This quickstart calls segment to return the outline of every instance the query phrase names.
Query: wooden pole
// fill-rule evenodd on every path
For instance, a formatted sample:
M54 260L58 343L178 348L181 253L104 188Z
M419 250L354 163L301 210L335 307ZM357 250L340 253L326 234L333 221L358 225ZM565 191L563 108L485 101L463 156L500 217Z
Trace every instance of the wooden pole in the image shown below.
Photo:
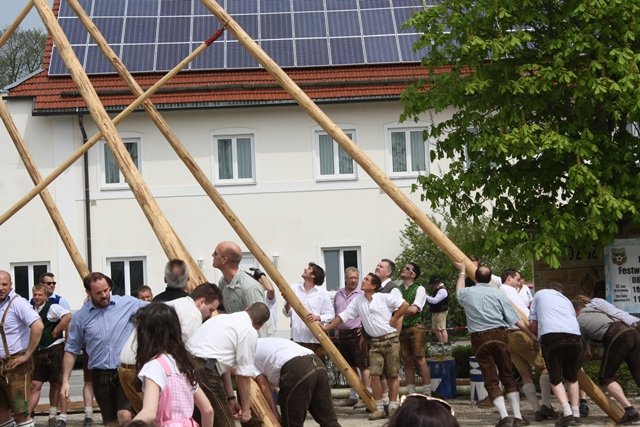
M104 55L129 87L134 95L139 99L143 97L144 91L129 72L118 56L113 50L77 0L67 0L67 4L71 7L97 44ZM217 199L222 200L214 186L181 143L175 134L147 96L141 104L158 128L186 165L203 188L208 187L208 194L211 190L217 195ZM218 36L222 34L222 29L202 44L201 49L206 49ZM195 285L190 281L188 288L189 292Z
M254 379L250 378L250 387L251 411L254 416L261 421L263 427L279 427L280 424L276 416L267 401L262 391Z
M57 167L37 185L0 216L0 226L14 215L75 162L81 157L102 138L102 133L100 130L84 144L77 149L70 157ZM160 89L169 80L177 74L187 65L209 46L205 42L197 48L169 72L159 80L113 119L113 123L117 125Z
M618 423L624 415L624 411L614 402L608 398L600 388L596 386L589 376L581 369L578 373L578 380L579 386L586 394L590 396L595 403L615 422Z
M1 48L16 30L33 7L33 3L32 0L29 0L26 5L21 11L14 21L7 28L0 38L0 46Z
M168 258L179 258L185 261L189 266L189 278L194 283L201 283L207 280L168 222L141 176L137 168L126 149L120 137L114 124L103 107L95 90L70 46L69 42L45 0L33 0L42 20L58 49L59 54L64 61L81 94L87 103L87 107L93 119L103 135L131 190L139 204Z
M90 272L79 251L50 193L46 189L39 193L48 213L51 218L60 237L71 258L73 263L81 278L86 277ZM0 98L0 117L4 124L34 184L36 184L41 180L41 176L37 167L9 112L4 101Z

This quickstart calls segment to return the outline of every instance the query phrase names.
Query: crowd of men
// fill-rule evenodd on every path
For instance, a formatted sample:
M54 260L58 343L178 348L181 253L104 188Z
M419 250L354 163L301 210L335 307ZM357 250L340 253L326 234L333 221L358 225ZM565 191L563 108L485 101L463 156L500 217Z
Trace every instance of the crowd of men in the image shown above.
M201 387L213 407L215 427L233 427L236 420L250 426L261 422L251 410L251 381L255 379L273 413L284 426L302 426L308 411L322 427L340 427L331 398L323 348L306 323L319 322L326 333L334 330L338 349L372 394L377 408L368 415L371 421L393 415L399 407L399 372L402 360L405 369L408 393L416 393L416 367L424 385L419 391L430 396L430 373L425 357L425 314L428 305L436 338L441 343L447 342L446 321L450 296L442 279L433 275L425 286L420 283L421 268L410 261L397 274L394 262L384 258L360 281L360 272L354 267L345 269L345 283L332 300L324 285L325 273L322 267L310 261L292 289L309 314L302 320L287 302L282 310L291 323L291 340L274 337L275 288L259 269L250 274L239 268L243 253L237 243L219 242L213 253L213 266L222 273L218 284L203 283L187 293L188 269L183 260L169 260L164 271L165 290L154 297L148 285L138 288L137 297L113 295L111 278L96 271L82 280L88 298L72 316L68 302L55 292L55 275L44 273L33 288L30 302L14 293L10 273L0 270L0 427L33 427L32 413L40 398L43 383L50 382L49 426L65 427L71 375L77 356L83 355L85 366L85 427L92 425L92 402L95 395L105 426L127 425L142 407L143 397L137 385L135 315L147 303L171 305L178 317L184 341L193 358ZM555 282L532 296L518 271L509 268L502 273L499 287L490 268L478 262L473 284L467 280L465 263L460 262L455 294L466 315L472 348L483 375L489 399L500 415L497 427L527 425L520 408L520 395L512 367L516 368L523 383L522 390L539 421L558 418L550 400L553 392L561 408L557 427L580 424L578 372L585 359L583 338L605 346L599 382L625 408L623 423L640 419L614 375L624 361L640 386L640 334L638 320L599 298L567 299ZM364 407L353 388L346 406ZM540 373L541 403L538 399L532 371ZM277 401L271 390L278 388ZM225 314L214 315L220 307ZM507 401L513 413L509 417Z

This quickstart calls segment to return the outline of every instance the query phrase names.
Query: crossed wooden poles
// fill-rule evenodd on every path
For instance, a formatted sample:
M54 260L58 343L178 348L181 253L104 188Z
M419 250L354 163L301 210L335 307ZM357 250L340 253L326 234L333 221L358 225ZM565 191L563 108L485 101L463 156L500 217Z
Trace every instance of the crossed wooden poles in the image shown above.
M37 195L41 198L80 276L85 276L90 272L46 187L102 138L106 141L134 196L142 209L167 256L186 260L190 270L189 287L193 287L207 280L165 217L128 153L115 127L133 111L142 106L200 185L246 246L274 281L285 299L303 320L342 373L358 393L370 410L375 411L375 402L317 322L306 321L307 311L273 263L225 201L149 99L161 87L213 43L223 30L219 30L186 57L148 90L143 91L83 9L77 0L66 0L84 25L103 53L126 83L137 99L114 118L110 119L88 77L74 53L46 0L29 0L16 19L0 38L0 47L10 37L30 10L35 6L79 90L99 131L47 176L42 177L10 115L4 101L0 99L0 115L26 167L35 187L0 216L0 226ZM201 0L202 4L217 18L295 100L367 173L377 184L443 251L453 261L463 261L469 277L475 274L474 267L465 256L447 237L385 174L297 85L250 37L215 0ZM592 382L583 385L581 379L581 387L616 421L623 417L620 408L612 404ZM263 400L257 400L251 408L264 417L264 425L278 425L277 420L271 418Z

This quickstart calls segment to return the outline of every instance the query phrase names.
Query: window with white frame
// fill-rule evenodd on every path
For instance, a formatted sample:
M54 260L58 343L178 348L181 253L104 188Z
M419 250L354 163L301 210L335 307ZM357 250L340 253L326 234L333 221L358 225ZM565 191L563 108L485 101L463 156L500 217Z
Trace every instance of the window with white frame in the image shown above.
M104 140L101 144L102 150L102 182L103 188L110 189L108 188L115 189L127 188L127 184L125 178L120 169L108 145ZM140 171L141 165L141 137L122 137L123 143L133 162Z
M114 257L106 259L107 264L113 284L112 294L117 295L131 295L136 296L138 288L142 285L146 284L146 257Z
M428 146L423 135L424 128L392 128L388 130L388 153L390 169L389 174L392 177L415 177L420 173L429 172Z
M316 179L321 180L333 180L356 179L356 169L354 161L344 148L337 143L326 133L318 130L315 135L316 169ZM345 134L355 143L355 130L344 130Z
M47 260L40 262L29 262L11 263L10 266L12 274L13 289L20 295L26 299L30 299L32 295L32 287L40 276L45 273L50 271L50 264Z
M339 247L323 248L322 252L324 260L325 270L325 282L327 291L336 291L343 287L345 278L344 273L345 269L349 267L354 267L358 268L361 264L360 257L360 247L354 246L349 247Z
M254 137L253 134L248 133L246 134L229 134L225 135L217 134L213 136L214 179L216 183L227 184L232 184L255 183Z

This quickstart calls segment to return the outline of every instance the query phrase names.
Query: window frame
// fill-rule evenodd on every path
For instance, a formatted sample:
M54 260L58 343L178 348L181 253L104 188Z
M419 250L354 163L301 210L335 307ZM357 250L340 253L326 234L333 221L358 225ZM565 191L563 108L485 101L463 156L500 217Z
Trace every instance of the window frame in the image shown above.
M430 140L423 140L425 157L425 169L416 171L410 170L412 162L411 153L411 142L410 133L417 131L423 132L428 129L429 124L423 123L418 123L414 126L404 126L398 123L385 126L385 134L386 148L385 152L387 167L387 175L391 178L416 178L422 174L428 175L431 169L430 154L432 145ZM401 171L397 172L393 170L394 161L393 156L393 144L392 133L397 132L405 132L405 146L407 171Z
M328 181L353 181L358 180L358 165L351 156L353 168L353 173L340 173L340 158L339 154L342 147L325 131L322 128L316 127L313 130L313 140L314 162L315 179L317 182ZM321 163L320 136L327 136L331 138L333 145L333 158L334 174L321 174ZM357 131L356 126L346 125L340 125L340 127L345 134L350 135L350 139L357 145Z
M211 141L211 162L213 182L217 185L249 185L256 184L256 134L255 130L246 128L229 128L216 130L210 133ZM249 138L251 145L251 178L238 178L237 141L240 138ZM233 177L229 179L221 179L219 172L220 164L218 156L218 141L222 139L232 139L232 173Z
M36 266L46 266L46 273L51 271L51 261L28 261L26 262L10 262L10 269L12 277L13 285L12 287L14 291L20 295L22 295L18 293L18 285L16 282L16 278L15 267L28 267L28 273L27 271L28 281L27 285L28 295L25 299L30 300L32 297L32 289L38 277L35 277L34 268Z
M100 189L108 191L111 190L127 190L129 187L121 170L118 167L119 178L119 182L115 183L108 183L106 175L107 173L107 168L106 163L107 157L105 153L105 149L108 149L108 144L103 138L100 142L99 159ZM129 132L127 132L119 135L123 143L135 143L137 146L137 162L135 161L138 171L142 174L142 163L143 153L142 134Z
M105 257L104 262L105 267L104 270L108 272L108 276L113 279L111 268L111 262L124 262L124 277L125 281L124 286L124 295L131 295L135 296L132 292L131 286L130 267L130 261L142 261L143 284L148 284L148 274L147 276L148 263L146 255L132 255L130 256L109 256ZM115 295L120 295L118 294L111 293Z
M325 279L325 288L330 292L335 292L344 287L345 279L344 273L346 268L344 261L344 251L356 251L357 263L356 267L360 272L361 278L362 280L362 273L361 269L363 256L362 255L362 244L356 243L350 243L348 244L340 244L322 245L320 248L320 258L324 266L327 279ZM326 251L339 251L338 280L337 289L330 289L328 278L330 274L327 264L325 254Z

